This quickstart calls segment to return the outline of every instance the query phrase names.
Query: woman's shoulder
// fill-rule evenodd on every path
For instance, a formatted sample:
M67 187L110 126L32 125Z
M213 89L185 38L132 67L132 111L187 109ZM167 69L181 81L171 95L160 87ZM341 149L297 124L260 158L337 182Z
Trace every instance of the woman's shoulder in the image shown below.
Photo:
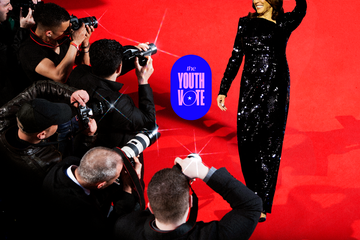
M239 20L239 26L240 24L243 25L247 23L252 19L247 15L247 16L240 17Z

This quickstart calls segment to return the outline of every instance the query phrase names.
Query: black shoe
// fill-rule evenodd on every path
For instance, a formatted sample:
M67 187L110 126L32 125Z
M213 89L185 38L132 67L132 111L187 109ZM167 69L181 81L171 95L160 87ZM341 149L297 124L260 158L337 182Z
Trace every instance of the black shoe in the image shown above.
M261 215L259 219L259 222L265 222L266 220L266 213L265 212L261 212Z

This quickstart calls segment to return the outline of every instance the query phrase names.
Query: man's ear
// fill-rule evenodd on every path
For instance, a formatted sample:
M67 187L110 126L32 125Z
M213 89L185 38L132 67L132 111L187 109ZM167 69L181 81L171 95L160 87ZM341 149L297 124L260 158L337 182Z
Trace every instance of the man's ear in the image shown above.
M147 204L149 209L152 214L153 214L153 212L150 205L150 202L147 203L149 204Z
M45 130L41 132L36 135L38 139L39 139L41 140L46 139L46 131Z
M106 182L107 181L104 181L97 184L97 189L101 189L105 186Z
M119 75L121 74L122 67L122 63L121 63L116 70L116 74Z
M190 208L194 207L193 206L193 196L191 195L190 194L189 203Z
M52 33L52 31L50 30L48 30L45 32L47 37L51 37Z

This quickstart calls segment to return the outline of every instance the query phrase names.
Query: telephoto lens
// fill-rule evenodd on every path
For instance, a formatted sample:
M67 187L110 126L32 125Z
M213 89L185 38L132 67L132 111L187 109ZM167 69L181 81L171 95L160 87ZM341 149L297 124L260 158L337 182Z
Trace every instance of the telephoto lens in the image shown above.
M129 141L126 145L121 148L122 152L130 159L131 159L131 163L134 165L135 163L133 159L133 158L137 156L141 153L148 147L154 143L160 136L160 133L158 132L158 128L156 125L156 128L152 130L144 130L140 133L136 134L136 136Z

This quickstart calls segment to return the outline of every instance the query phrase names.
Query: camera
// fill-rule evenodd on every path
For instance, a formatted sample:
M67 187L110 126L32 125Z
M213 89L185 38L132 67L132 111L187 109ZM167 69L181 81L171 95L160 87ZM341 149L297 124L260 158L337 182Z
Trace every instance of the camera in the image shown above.
M78 19L76 16L72 15L70 17L71 28L74 30L78 30L82 25L83 22L85 25L94 26L92 27L97 28L98 26L98 22L96 18L97 17L91 16L93 17L87 17Z
M202 162L202 159L199 154L196 153L192 153L188 155L187 158L194 158L194 160L198 162Z
M92 99L92 100L88 102L86 106L83 106L79 104L79 106L77 109L77 115L79 120L83 127L84 128L88 128L89 119L101 115L102 115L110 108L105 103L96 99Z
M195 162L200 162L201 164L202 160L202 159L199 154L195 153L192 153L188 155L187 158L193 158ZM181 173L182 171L182 170L181 166L177 163L176 163L173 168L174 169L176 169L180 171ZM193 180L187 177L187 179L192 181Z
M150 130L145 129L139 133L133 138L124 146L121 148L117 147L113 149L113 150L120 155L123 160L124 166L131 178L135 188L134 188L139 200L139 206L141 210L145 209L144 187L144 183L139 179L135 170L135 164L134 157L139 155L141 153L148 147L154 143L160 136L157 124L154 129ZM114 183L117 185L121 185L121 178L117 178Z
M146 56L150 56L156 54L157 52L157 48L155 44L153 43L148 44L149 48L147 51L145 51L139 50L139 49L133 46L128 45L123 47L124 49L122 62L123 60L123 65L124 69L128 69L130 70L135 68L134 62L136 57L138 57L140 66L145 66L147 61L147 60ZM124 74L123 72L122 70L122 74Z
M21 7L22 11L22 16L25 17L26 17L29 11L29 8L33 10L34 10L38 7L44 4L45 3L41 1L36 4L33 3L32 0L23 0L19 1L11 1L11 4L13 8L11 16L18 17L19 17L20 9Z
M137 156L141 153L148 147L152 145L160 136L161 135L158 131L158 126L156 125L154 129L150 130L146 129L142 130L140 133L136 134L136 136L129 141L128 141L126 145L121 148L121 150L127 157L130 161L133 166L135 165L135 161L132 159Z

